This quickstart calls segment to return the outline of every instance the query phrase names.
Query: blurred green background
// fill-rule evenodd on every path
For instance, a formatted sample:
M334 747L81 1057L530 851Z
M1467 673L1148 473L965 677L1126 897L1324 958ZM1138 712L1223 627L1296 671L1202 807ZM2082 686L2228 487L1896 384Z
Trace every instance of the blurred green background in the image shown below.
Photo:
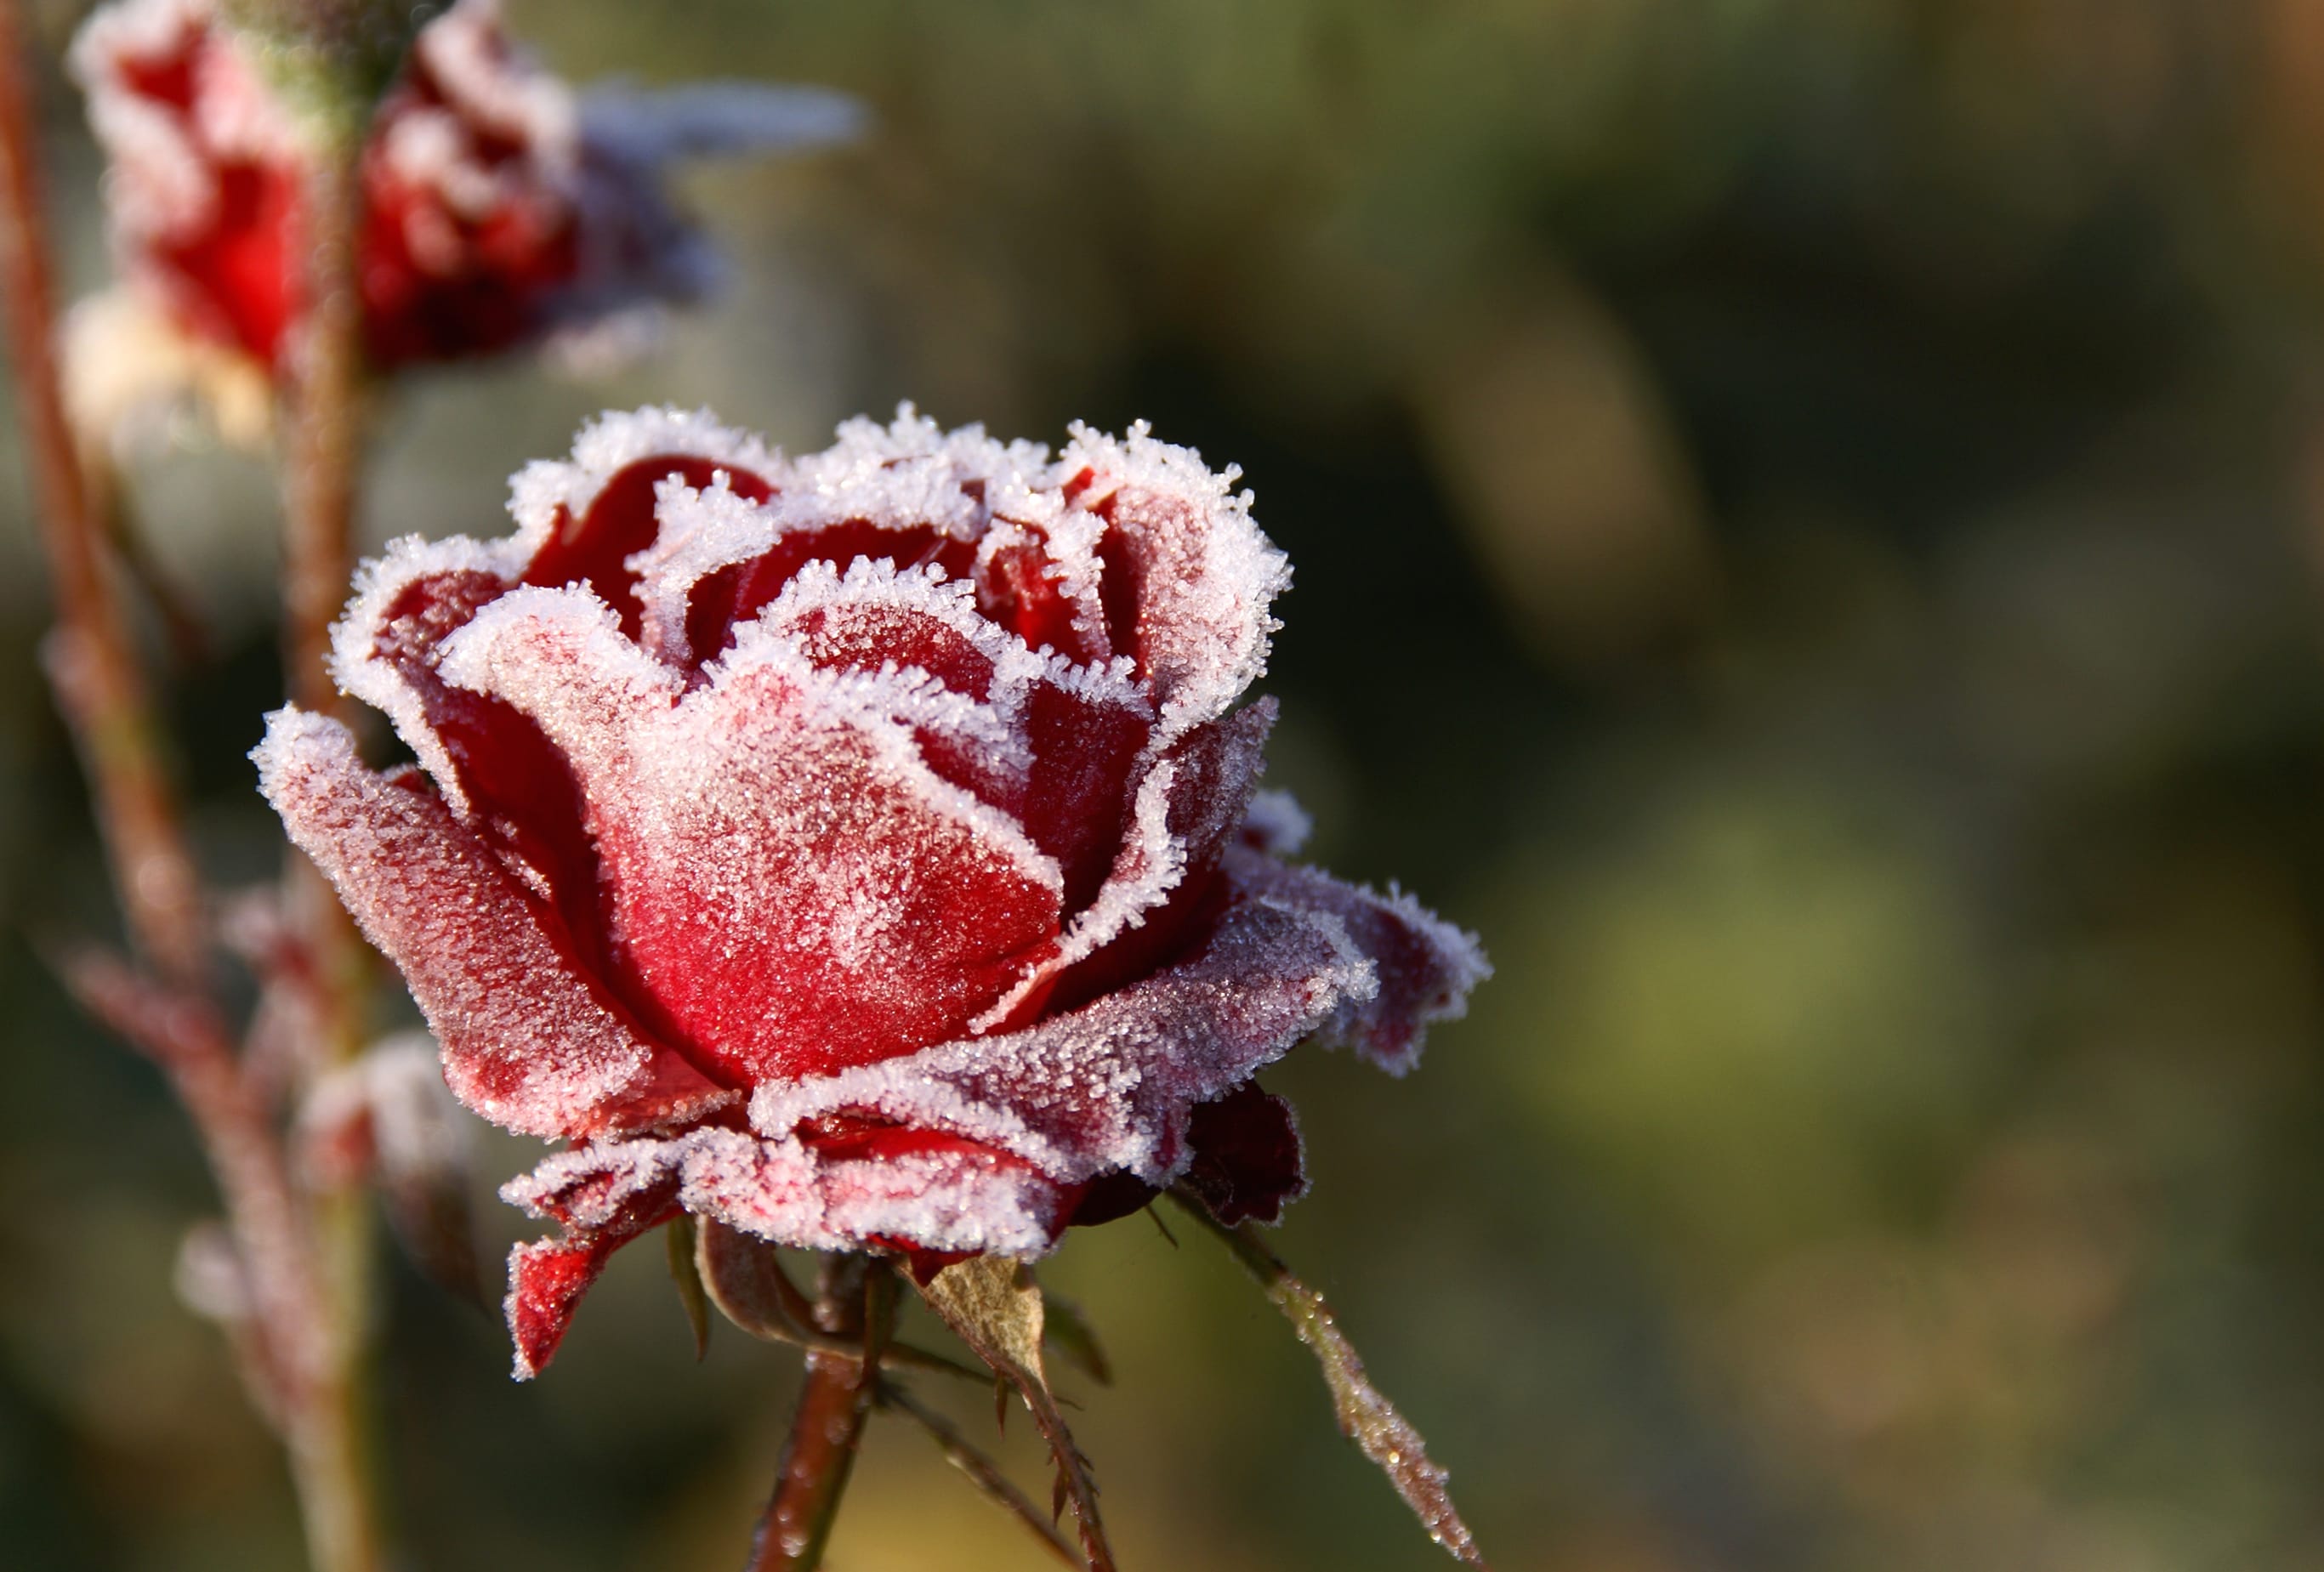
M1285 702L1273 775L1315 812L1322 863L1406 886L1482 934L1500 972L1406 1082L1310 1051L1269 1077L1301 1107L1315 1189L1279 1233L1433 1446L1502 1572L2278 1570L2324 1567L2324 8L2311 0L524 0L512 21L568 77L792 77L860 93L880 130L845 153L700 173L687 195L734 259L733 288L646 364L593 384L514 364L409 385L380 455L370 533L496 531L503 476L609 404L702 402L795 448L899 400L1011 437L1131 420L1241 466L1298 575L1268 686ZM0 1559L13 1568L288 1569L300 1564L287 1485L212 1333L172 1298L176 1240L211 1204L193 1143L149 1071L64 1003L29 944L109 922L76 774L32 664L43 614L14 453L0 488ZM500 1328L401 1274L388 1314L390 1460L412 1568L663 1569L733 1565L786 1422L789 1361L729 1333L697 1367L657 1250L621 1257L546 1379L511 1385ZM1071 1237L1046 1275L1088 1307L1119 1365L1111 1391L1068 1380L1126 1568L1421 1568L1444 1564L1333 1425L1309 1359L1214 1248L1132 1220ZM160 548L217 620L223 653L174 690L206 851L224 879L262 878L277 844L242 757L273 697L268 483L255 464L191 444L142 468L137 492ZM840 1572L1038 1566L1031 1544L901 1430L876 1432L831 1558ZM80 286L102 280L92 151L53 77L55 178ZM530 1154L480 1133L477 1201L491 1252L528 1229L488 1191ZM1023 1479L1040 1478L1023 1424L1007 1443ZM985 1434L986 1401L941 1394ZM80 8L47 6L51 47Z

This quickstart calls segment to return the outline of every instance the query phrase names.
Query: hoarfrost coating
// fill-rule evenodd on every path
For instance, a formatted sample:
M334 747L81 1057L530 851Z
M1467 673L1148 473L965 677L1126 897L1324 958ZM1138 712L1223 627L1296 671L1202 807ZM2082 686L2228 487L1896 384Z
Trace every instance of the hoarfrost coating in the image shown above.
M980 1251L1038 1255L1069 1225L1106 1220L1183 1181L1223 1219L1273 1218L1305 1186L1290 1110L1252 1078L1304 1037L1333 1040L1399 1073L1487 970L1473 941L1400 894L1379 896L1281 860L1305 833L1305 815L1279 792L1253 795L1276 704L1245 696L1264 668L1288 565L1250 519L1250 497L1187 449L1075 428L1062 451L939 428L907 409L890 425L852 420L827 451L792 459L704 414L647 409L585 428L570 458L519 473L504 538L398 541L363 572L334 645L340 685L389 715L419 763L374 773L337 722L285 709L254 754L269 800L408 982L441 1042L447 1082L467 1106L512 1129L572 1143L503 1193L563 1231L514 1253L509 1308L521 1374L540 1368L611 1251L684 1209L788 1246L903 1251L923 1266Z

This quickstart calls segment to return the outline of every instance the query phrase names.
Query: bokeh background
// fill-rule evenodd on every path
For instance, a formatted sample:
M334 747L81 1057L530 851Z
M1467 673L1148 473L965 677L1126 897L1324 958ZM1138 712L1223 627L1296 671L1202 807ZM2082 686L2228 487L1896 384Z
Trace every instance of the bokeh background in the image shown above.
M1406 1082L1310 1051L1269 1078L1301 1106L1315 1188L1279 1233L1425 1434L1503 1572L2284 1570L2324 1567L2324 10L2310 0L515 0L513 22L569 77L773 76L844 86L874 107L878 133L841 154L700 173L688 195L734 259L733 289L644 364L592 383L516 363L410 384L394 406L368 512L370 534L495 530L503 477L604 406L700 402L795 447L899 400L1013 437L1134 419L1243 469L1298 575L1268 685L1285 703L1273 778L1307 801L1332 869L1403 883L1483 935L1499 972ZM172 1298L175 1244L211 1201L192 1142L148 1069L69 1008L31 946L110 922L77 777L32 666L43 612L14 452L0 460L0 1555L9 1567L266 1571L300 1564L287 1485L212 1333ZM732 1566L786 1423L788 1360L728 1333L698 1367L655 1250L622 1256L546 1380L511 1385L500 1329L401 1271L388 1315L390 1460L412 1568L604 1571ZM1118 1384L1066 1380L1128 1568L1421 1568L1442 1563L1332 1422L1308 1356L1213 1247L1132 1220L1072 1237L1046 1274L1102 1328ZM216 621L217 658L178 670L173 696L206 853L222 878L260 878L278 853L243 755L278 690L269 635L272 506L261 467L189 437L135 477L154 542ZM840 1572L1035 1567L1038 1554L908 1430L876 1432L831 1558ZM53 74L55 181L80 285L102 280L92 151ZM477 1204L489 1255L521 1229L489 1189L530 1154L479 1128ZM1024 1479L1041 1478L1022 1423L1006 1444ZM42 9L52 51L80 7Z

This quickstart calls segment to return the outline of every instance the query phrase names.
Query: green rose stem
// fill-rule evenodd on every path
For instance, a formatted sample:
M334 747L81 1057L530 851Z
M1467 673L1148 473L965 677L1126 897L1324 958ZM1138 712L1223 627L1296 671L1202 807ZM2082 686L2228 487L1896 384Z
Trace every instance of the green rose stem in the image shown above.
M820 1565L870 1411L880 1391L880 1361L894 1328L899 1293L889 1264L863 1255L826 1255L814 1312L818 1329L832 1335L861 1337L862 1354L812 1347L807 1354L805 1379L773 1488L753 1540L745 1572L810 1572Z
M164 759L161 731L104 554L101 531L63 406L53 348L54 305L24 26L18 0L0 0L0 284L11 345L19 424L35 483L40 534L59 617L44 663L92 784L96 813L128 929L152 975L100 954L69 957L62 970L85 1003L161 1068L194 1123L220 1190L251 1297L247 1335L254 1394L285 1434L317 1572L374 1572L380 1564L375 1518L355 1423L360 1411L349 1371L346 1276L321 1269L316 1225L295 1185L268 1099L244 1073L211 990L203 899Z

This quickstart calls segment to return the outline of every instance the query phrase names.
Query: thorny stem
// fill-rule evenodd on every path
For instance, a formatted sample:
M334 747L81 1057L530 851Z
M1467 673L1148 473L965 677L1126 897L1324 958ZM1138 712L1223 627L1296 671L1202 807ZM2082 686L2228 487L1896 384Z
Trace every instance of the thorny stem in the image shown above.
M837 1333L861 1326L862 1353L852 1355L812 1347L806 1356L806 1376L774 1486L755 1536L744 1572L812 1572L821 1562L872 1406L880 1388L879 1359L893 1329L899 1295L892 1272L885 1263L859 1255L827 1257L815 1318L824 1330Z
M285 681L291 700L316 713L341 707L327 666L330 626L347 591L363 446L362 309L356 273L363 206L360 163L364 118L357 115L321 131L308 175L304 207L307 271L289 369L283 568ZM344 1185L315 1195L314 1225L323 1297L324 1356L312 1402L291 1419L291 1448L317 1572L374 1572L381 1560L370 1438L374 1416L370 1378L373 1218L361 1186ZM341 906L313 866L294 853L287 874L286 909L314 958L316 1050L308 1063L309 1083L361 1053L367 953Z
M158 968L181 985L198 984L207 968L207 946L197 874L183 836L152 703L138 666L125 617L103 559L102 535L63 404L53 342L54 303L24 29L18 0L0 0L0 291L5 293L19 427L35 479L39 529L55 598L58 623L45 651L49 677L88 770L115 885L136 944Z

